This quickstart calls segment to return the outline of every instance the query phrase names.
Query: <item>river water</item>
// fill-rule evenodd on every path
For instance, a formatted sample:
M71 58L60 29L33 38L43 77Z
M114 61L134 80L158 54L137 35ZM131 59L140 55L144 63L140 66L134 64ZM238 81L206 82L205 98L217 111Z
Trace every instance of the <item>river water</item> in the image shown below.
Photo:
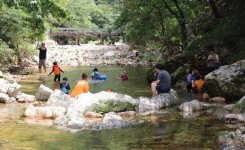
M176 106L163 110L164 114L158 115L144 116L152 122L143 125L121 129L114 129L98 131L87 131L72 132L59 129L54 126L31 124L22 117L26 104L13 103L15 104L0 104L0 132L0 149L3 150L86 150L84 149L93 150L158 150L162 149L171 150L207 150L220 149L217 140L218 136L225 131L230 130L221 120L207 112L203 112L198 117L183 118ZM90 84L90 92L95 93L103 90L112 89L117 93L126 94L136 98L141 96L150 97L151 95L150 88L146 81L146 77L147 67L137 67L106 66L98 68L101 73L109 75L108 81L98 84ZM52 89L59 88L58 84L53 82L53 75L47 76L43 73L39 74L37 69L29 69L30 75L24 80L18 83L22 85L22 92L30 94L35 94L40 84L47 86ZM62 68L65 72L62 77L66 76L69 79L71 90L84 72L90 75L94 67L68 67ZM193 100L195 96L184 91L177 90L182 102ZM129 81L121 81L113 77L119 77L121 71L127 71L129 77Z

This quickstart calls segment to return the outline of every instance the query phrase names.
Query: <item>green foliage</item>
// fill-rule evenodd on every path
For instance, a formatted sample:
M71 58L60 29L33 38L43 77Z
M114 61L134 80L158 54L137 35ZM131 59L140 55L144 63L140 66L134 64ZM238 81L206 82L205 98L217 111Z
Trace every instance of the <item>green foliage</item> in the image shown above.
M6 59L0 59L3 61L2 64L6 64L10 62L9 56L16 55L21 59L23 57L27 57L33 53L30 45L35 39L42 40L46 31L48 26L52 25L47 22L48 18L52 17L56 20L50 23L56 23L68 17L68 13L58 5L51 0L34 0L30 1L26 0L17 0L13 1L5 0L0 0L0 28L1 28L0 32L1 48L7 49L5 50L9 52L7 55L4 50L0 51L1 55L6 55ZM7 44L8 48L5 48ZM12 49L10 53L10 48Z
M12 57L14 53L12 49L10 49L8 45L0 39L0 68L1 68L6 65L10 64L12 61Z
M236 103L233 108L235 112L240 113L245 113L245 101L244 96L242 99L237 102Z
M150 41L158 41L162 44L162 48L172 43L178 44L182 44L186 41L182 41L182 36L186 36L187 29L183 28L182 30L181 26L189 23L198 16L201 9L202 8L199 1L193 0L195 1L181 1L159 0L150 1L146 0L128 0L123 3L122 12L119 18L115 22L117 26L124 27L126 31L127 40L134 43L138 43L142 44L147 43Z
M158 58L156 55L152 54L147 54L149 55L144 55L143 60L145 60L149 62L156 62Z
M132 111L134 110L134 106L130 103L122 103L124 102L113 103L113 101L109 102L106 102L102 104L98 104L94 105L91 109L91 111L96 112L101 112L105 113L110 112L117 112L128 111Z

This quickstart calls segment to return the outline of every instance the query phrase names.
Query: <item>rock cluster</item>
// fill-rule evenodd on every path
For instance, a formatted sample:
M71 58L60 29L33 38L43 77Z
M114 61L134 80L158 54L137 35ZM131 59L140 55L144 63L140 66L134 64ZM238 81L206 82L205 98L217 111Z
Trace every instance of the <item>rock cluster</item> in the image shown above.
M51 94L44 91L50 91L50 89L45 88L41 85L36 95L37 100L44 97L48 96L48 102L44 105L35 107L31 106L27 107L24 114L25 117L31 119L53 119L53 125L64 128L72 130L78 130L91 129L96 130L127 127L144 123L149 121L145 120L136 121L135 117L139 115L151 114L161 110L163 108L178 104L179 102L179 98L176 91L171 89L171 93L161 94L156 97L151 99L144 97L140 97L139 99L135 99L130 96L111 92L102 91L98 93L86 93L79 95L77 99L72 98L68 95L56 89Z
M219 140L218 140L221 146L221 149L226 150L241 150L245 149L245 127L243 126L241 127L240 127L235 131L230 132L226 131L224 134L224 135L219 136Z
M81 66L102 65L145 65L143 66L149 65L149 62L145 61L126 59L127 55L131 54L130 53L130 46L126 44L123 43L119 45L94 45L90 44L72 45L58 45L53 41L46 41L47 53L47 67L51 67L54 61L58 62L59 65L66 66ZM36 65L38 61L38 56L34 56L32 65ZM25 64L31 64L26 62L25 62Z

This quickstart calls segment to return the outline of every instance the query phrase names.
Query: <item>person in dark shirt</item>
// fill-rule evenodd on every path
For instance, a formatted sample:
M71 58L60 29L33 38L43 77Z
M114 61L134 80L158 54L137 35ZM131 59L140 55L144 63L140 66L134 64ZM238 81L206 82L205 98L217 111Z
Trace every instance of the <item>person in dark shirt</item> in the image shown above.
M46 59L47 47L46 49L45 44L46 43L42 42L41 47L38 48L37 46L38 51L39 49L39 61L38 65L39 73L41 73L41 68L43 67L46 74Z
M159 64L156 64L154 67L154 71L158 74L157 77L156 81L154 81L151 83L152 97L156 96L160 93L169 93L171 89L171 78L168 72L165 70L164 69L163 65Z

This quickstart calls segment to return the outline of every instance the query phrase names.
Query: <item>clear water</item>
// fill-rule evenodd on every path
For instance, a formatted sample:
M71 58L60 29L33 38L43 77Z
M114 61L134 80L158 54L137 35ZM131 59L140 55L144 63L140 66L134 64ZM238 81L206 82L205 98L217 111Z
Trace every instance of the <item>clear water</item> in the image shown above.
M168 113L160 115L143 116L142 119L147 119L151 121L151 123L129 128L98 131L81 131L73 133L73 132L61 130L53 126L47 126L28 124L22 116L26 104L14 103L16 104L0 104L0 113L2 114L0 117L0 149L7 150L81 150L85 149L92 150L158 150L162 149L171 150L208 150L219 149L218 143L216 143L218 135L224 131L230 129L221 121L212 116L207 113L203 113L199 116L194 118L183 118L176 107L166 109ZM108 79L105 83L93 85L90 85L90 90L93 94L102 90L112 89L116 92L129 95L135 98L142 96L150 97L151 95L150 89L146 82L146 73L148 68L138 67L132 67L109 66L105 67L98 67L100 72L109 75ZM51 88L52 89L57 88L57 84L53 82L53 75L47 76L44 74L33 73L25 80L21 82L23 92L31 94L34 94L41 83ZM71 90L74 86L76 81L79 80L83 72L90 74L94 67L81 67L79 68L62 68L65 72L62 77L67 76L71 85ZM121 81L113 78L116 76L118 77L123 70L128 71L129 81ZM182 101L193 100L193 95L186 94L184 91L178 91ZM29 70L31 72L37 72L37 68L33 71Z

